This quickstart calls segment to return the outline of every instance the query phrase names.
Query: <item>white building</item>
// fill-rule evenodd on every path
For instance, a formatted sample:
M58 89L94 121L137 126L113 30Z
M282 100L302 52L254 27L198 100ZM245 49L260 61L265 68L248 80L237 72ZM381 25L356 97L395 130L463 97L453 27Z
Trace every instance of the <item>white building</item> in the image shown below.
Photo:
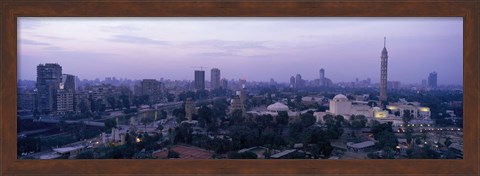
M347 149L352 150L356 152L360 151L364 151L370 148L371 148L376 144L372 141L365 141L363 142L358 143L348 142L347 145Z
M326 114L329 114L326 112L314 112L313 116L314 115L316 119L317 124L318 123L324 123L323 118Z
M302 100L301 98L303 104L313 104L317 103L318 104L322 104L322 102L324 98L323 96L304 96L303 98L302 96Z
M278 102L275 103L268 106L267 107L267 111L270 112L278 113L279 112L288 112L289 110L288 106L285 105L285 104Z
M378 107L374 107L373 110L373 117L376 119L381 119L388 118L388 111L382 110L382 109Z
M430 108L426 107L423 107L411 104L400 104L396 103L398 104L394 104L386 106L386 108L390 110L393 113L391 114L396 114L400 117L403 117L405 111L409 111L412 116L413 114L413 118L416 119L430 119L431 115Z
M279 112L286 112L289 118L289 122L290 122L297 119L300 115L300 112L296 112L292 111L284 104L280 102L276 102L276 103L270 105L266 107L266 111L265 109L260 109L249 111L248 110L247 114L256 115L271 115L274 117L274 121Z
M368 102L362 101L354 101L352 102L352 106L350 112L350 113L356 115L364 115L366 117L371 117L372 115L372 109L368 104Z
M337 94L329 103L330 103L329 112L336 115L350 115L351 113L352 104L345 95L341 94Z

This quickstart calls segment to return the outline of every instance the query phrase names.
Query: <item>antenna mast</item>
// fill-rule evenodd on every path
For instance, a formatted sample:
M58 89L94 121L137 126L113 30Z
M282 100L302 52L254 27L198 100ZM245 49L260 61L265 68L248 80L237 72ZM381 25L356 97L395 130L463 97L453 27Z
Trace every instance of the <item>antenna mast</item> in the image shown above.
M384 49L386 46L386 37L384 37Z

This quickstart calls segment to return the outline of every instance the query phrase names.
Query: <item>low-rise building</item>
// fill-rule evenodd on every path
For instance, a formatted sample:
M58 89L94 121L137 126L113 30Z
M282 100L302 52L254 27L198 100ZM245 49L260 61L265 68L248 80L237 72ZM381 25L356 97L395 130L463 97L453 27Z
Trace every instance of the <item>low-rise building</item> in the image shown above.
M373 148L375 145L376 144L372 141L365 141L363 142L357 143L353 143L351 142L347 143L347 149L352 150L356 152L360 151L364 151L368 149Z

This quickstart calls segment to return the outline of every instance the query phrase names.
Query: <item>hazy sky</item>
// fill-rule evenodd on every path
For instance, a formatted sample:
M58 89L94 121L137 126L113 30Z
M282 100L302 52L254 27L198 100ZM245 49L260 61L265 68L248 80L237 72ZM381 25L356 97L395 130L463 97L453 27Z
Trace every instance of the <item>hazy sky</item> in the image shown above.
M259 18L255 17L247 18L216 17L204 18L197 17L181 18L110 18L22 17L18 19L19 79L36 80L36 66L41 63L60 63L64 73L76 75L81 79L90 79L111 77L135 79L154 78L193 80L195 67L207 67L206 80L210 80L210 69L215 67L221 69L221 77L232 79L244 78L257 81L267 81L272 78L280 82L287 82L292 75L301 74L304 79L311 80L319 77L319 68L325 68L327 77L334 82L360 80L371 78L374 83L379 82L380 72L380 58L384 36L387 36L388 64L388 80L406 83L418 83L427 78L430 72L437 71L439 84L463 84L463 18L358 18L327 18L323 17L315 18Z

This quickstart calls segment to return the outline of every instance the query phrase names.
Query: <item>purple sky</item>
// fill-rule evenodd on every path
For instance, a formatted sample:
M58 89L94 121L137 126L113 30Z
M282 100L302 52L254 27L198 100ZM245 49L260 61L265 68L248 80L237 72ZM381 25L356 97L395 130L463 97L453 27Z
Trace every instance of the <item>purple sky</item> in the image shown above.
M272 78L280 82L287 82L292 75L301 74L304 79L311 80L319 77L319 68L325 68L327 77L334 82L360 80L371 78L374 83L379 82L380 57L383 46L383 37L387 36L387 48L389 56L388 69L388 80L406 83L418 83L427 78L430 72L437 71L439 84L463 84L463 22L461 17L435 18L361 18L357 17L313 18L230 18L224 17L204 18L64 18L20 17L18 21L19 71L19 79L36 80L36 66L41 63L59 63L63 68L63 72L75 75L82 79L91 79L109 77L136 79L150 78L161 79L193 80L195 67L200 66L208 67L205 78L210 79L210 69L215 67L221 69L221 76L230 79L246 78L247 80L266 81Z

